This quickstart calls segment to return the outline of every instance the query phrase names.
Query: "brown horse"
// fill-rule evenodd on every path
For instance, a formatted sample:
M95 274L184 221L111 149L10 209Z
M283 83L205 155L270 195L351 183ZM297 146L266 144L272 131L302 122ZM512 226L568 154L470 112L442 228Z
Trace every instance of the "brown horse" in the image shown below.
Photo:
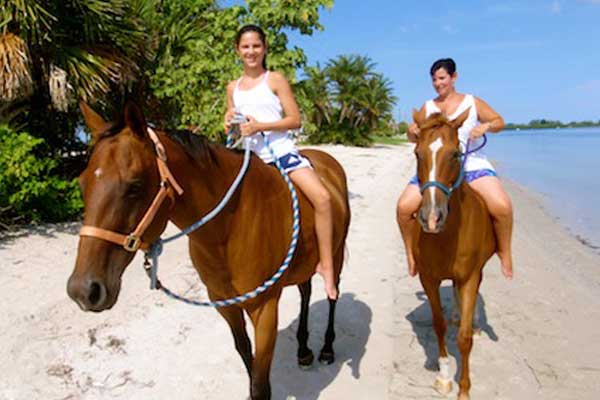
M442 311L439 289L442 280L451 278L457 290L461 317L457 340L462 359L458 400L468 400L470 387L469 368L469 357L472 346L472 320L484 265L496 250L496 241L491 218L483 200L462 178L461 155L457 131L468 115L468 109L454 121L450 121L440 114L433 114L423 122L415 111L412 115L421 131L415 149L417 160L417 172L423 196L422 203L416 217L420 224L414 224L414 241L413 250L421 282L430 302L433 318L433 325L438 339L440 372L433 386L443 394L449 393L452 387L449 371L449 362L445 342L446 323Z
M111 308L117 300L124 270L134 257L135 250L157 240L169 221L183 229L200 219L216 205L232 183L242 164L243 154L209 142L204 137L182 132L153 134L140 111L133 103L126 106L123 119L115 124L109 124L83 103L82 108L86 123L91 130L94 144L89 161L80 178L85 208L84 222L74 271L68 281L67 294L86 311L101 311ZM226 206L213 220L189 235L190 257L212 300L231 298L254 289L272 276L282 263L288 250L292 229L291 193L278 171L253 155L244 179ZM244 362L250 378L251 399L271 399L270 370L277 333L279 299L283 286L298 285L302 297L298 333L298 361L301 366L309 366L313 360L312 351L307 347L308 333L307 325L312 276L319 258L313 211L306 197L299 193L301 219L301 233L292 264L278 282L260 296L239 305L217 308L231 328L236 348ZM345 243L350 215L345 173L335 159L321 151L307 150L302 153L309 158L331 194L335 274L337 285L343 263ZM334 360L333 344L335 300L330 300L329 322L319 360L330 365ZM255 329L255 352L254 357L245 325L244 312L248 315ZM126 234L135 230L142 238Z

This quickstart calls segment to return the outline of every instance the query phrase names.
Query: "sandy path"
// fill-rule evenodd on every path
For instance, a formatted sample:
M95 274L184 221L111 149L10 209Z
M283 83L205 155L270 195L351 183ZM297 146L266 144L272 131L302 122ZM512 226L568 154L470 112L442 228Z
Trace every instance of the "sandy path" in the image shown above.
M139 256L125 273L121 297L113 310L99 314L82 313L66 296L65 286L75 258L77 242L75 225L58 225L28 231L26 235L0 241L0 278L3 284L0 324L0 358L5 361L0 371L0 399L161 399L175 396L181 399L245 399L248 380L224 320L213 310L200 309L177 303L156 292L149 291ZM353 216L348 243L349 257L343 276L341 297L337 312L337 362L330 366L315 365L311 371L301 371L295 365L297 317L300 299L295 288L285 290L280 306L280 328L272 373L273 399L439 399L430 387L435 375L426 359L437 358L428 305L418 293L421 289L418 280L407 278L403 251L395 223L394 210L396 198L414 168L409 147L381 147L369 149L326 146L348 171ZM541 209L539 199L511 184L510 188L517 214L517 229L515 233L516 282L508 283L501 278L495 258L487 267L481 295L484 334L475 342L472 358L473 399L593 399L600 390L600 338L597 321L600 316L600 257L576 241ZM187 258L185 240L168 246L161 260L160 278L171 287L206 297ZM315 278L310 320L311 346L316 353L320 349L325 326L327 307L320 280ZM454 330L449 331L452 360L457 356ZM442 295L449 298L449 289L443 288Z

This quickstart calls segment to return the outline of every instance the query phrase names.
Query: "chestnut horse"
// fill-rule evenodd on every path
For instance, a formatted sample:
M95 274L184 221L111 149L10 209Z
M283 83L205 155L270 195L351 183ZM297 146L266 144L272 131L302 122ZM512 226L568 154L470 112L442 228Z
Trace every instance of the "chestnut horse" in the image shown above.
M123 120L114 124L109 124L82 102L83 117L91 131L94 145L86 168L79 177L85 206L84 225L87 232L82 231L74 270L68 282L67 293L85 311L102 311L111 308L117 301L123 272L134 257L136 249L156 241L170 220L181 229L186 228L212 210L228 189L242 166L243 154L212 143L204 137L185 132L161 133L157 135L166 156L166 163L161 167L159 160L163 158L140 110L133 104L126 105ZM252 156L244 179L226 206L214 219L189 235L189 250L191 259L212 300L231 298L252 290L270 278L279 267L287 254L292 231L291 194L279 171ZM261 295L244 303L217 309L230 326L236 349L244 362L250 378L251 399L271 399L270 370L278 329L278 303L283 286L298 285L302 297L298 333L298 361L301 366L309 366L313 360L312 351L307 347L308 333L307 324L312 277L319 259L312 206L304 195L300 194L301 233L292 264L278 282ZM342 267L350 214L345 173L337 161L325 153L317 150L302 151L311 161L330 193L333 219L333 250L336 281L338 285ZM333 345L335 300L329 300L329 321L319 359L328 365L334 361ZM141 240L126 241L125 246L119 246L120 239L141 225L145 227ZM255 331L255 355L246 330L244 312L249 316ZM157 192L164 200L151 218L148 214ZM104 237L93 230L108 232Z
M462 359L458 400L468 400L470 387L469 366L469 357L472 346L472 320L484 265L496 250L496 240L490 215L482 198L462 179L464 175L462 157L468 156L460 151L458 130L468 115L469 109L453 121L440 114L432 114L423 122L415 111L412 115L421 131L415 148L417 160L417 172L423 197L417 216L419 224L414 224L414 239L413 250L421 282L430 302L433 318L433 326L438 339L440 372L433 386L443 394L450 393L452 386L449 371L449 361L445 343L446 324L442 311L439 289L442 280L451 279L457 292L461 317L457 340Z

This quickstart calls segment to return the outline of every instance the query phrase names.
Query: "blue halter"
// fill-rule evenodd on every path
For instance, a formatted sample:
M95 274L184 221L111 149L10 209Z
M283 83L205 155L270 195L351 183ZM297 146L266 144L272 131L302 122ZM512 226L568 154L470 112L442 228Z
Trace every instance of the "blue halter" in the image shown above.
M427 188L431 187L435 187L439 189L448 197L459 187L464 179L465 173L464 166L468 155L477 151L484 147L487 141L486 135L483 135L483 142L480 146L473 150L469 150L470 140L467 140L466 151L459 156L463 159L461 161L459 175L453 185L449 187L438 181L434 180L425 182L425 183L419 187L422 194Z

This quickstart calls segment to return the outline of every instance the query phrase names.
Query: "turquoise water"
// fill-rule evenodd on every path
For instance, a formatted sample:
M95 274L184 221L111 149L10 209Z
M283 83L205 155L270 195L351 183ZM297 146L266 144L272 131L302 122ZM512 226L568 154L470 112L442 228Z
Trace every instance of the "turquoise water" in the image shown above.
M489 140L485 150L489 158L495 161L499 173L516 182L545 195L548 209L575 234L593 246L600 247L600 127L588 128L505 131L497 135L488 135Z

